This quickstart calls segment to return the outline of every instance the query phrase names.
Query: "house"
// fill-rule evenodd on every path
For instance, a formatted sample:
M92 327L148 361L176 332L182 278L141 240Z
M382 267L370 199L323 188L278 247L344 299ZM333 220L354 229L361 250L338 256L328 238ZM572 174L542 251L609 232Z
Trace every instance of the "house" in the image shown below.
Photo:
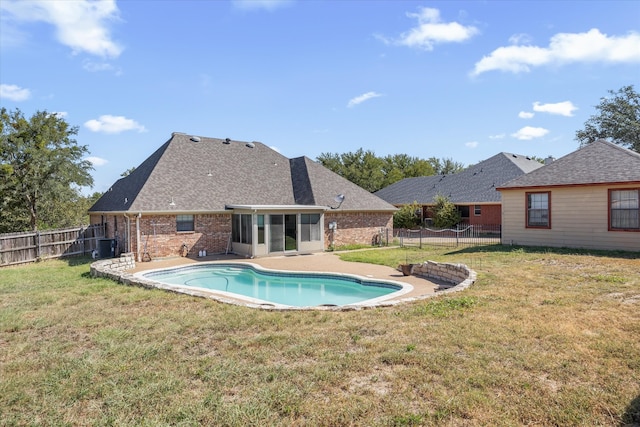
M640 154L600 139L545 166L506 183L498 188L502 195L502 244L509 244L615 250L640 251Z
M431 215L429 210L434 204L434 197L438 195L444 196L456 205L462 216L463 222L473 225L499 225L501 221L501 201L500 194L495 188L510 180L541 167L541 163L528 157L510 153L503 152L494 156L455 174L424 176L404 179L380 190L374 194L391 204L398 207L416 202L422 206L422 217L428 225Z
M138 260L175 256L233 252L249 257L312 252L346 244L370 244L379 240L383 231L392 228L395 207L306 157L288 158L259 142L249 142L193 136L182 133L173 133L170 139L159 148L127 176L117 181L89 210L91 224L106 224L108 238L117 243L117 252L126 251L135 253Z

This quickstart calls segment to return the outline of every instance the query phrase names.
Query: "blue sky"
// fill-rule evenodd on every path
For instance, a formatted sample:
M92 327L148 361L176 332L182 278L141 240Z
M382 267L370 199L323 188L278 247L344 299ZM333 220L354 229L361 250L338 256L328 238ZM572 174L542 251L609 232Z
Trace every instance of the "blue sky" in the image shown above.
M405 154L422 158L449 158L469 166L503 151L540 157L565 155L579 147L574 138L606 93L632 83L640 91L640 2L624 1L440 1L170 1L0 1L0 106L12 110L19 108L27 117L42 109L60 114L72 125L79 126L78 143L89 147L95 185L91 191L106 191L125 170L138 165L176 132L265 143L290 158L304 155L315 160L321 153L345 153L362 149L375 151L376 155Z

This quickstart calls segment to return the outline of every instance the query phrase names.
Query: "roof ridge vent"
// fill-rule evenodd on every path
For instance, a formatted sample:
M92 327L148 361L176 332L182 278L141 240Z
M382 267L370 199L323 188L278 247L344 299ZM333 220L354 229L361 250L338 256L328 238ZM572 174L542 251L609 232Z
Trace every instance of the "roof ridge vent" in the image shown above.
M255 148L255 143L251 142L248 142L244 145L246 145L246 147L251 148Z
M200 142L201 140L201 138L197 136L191 136L190 139L191 141L196 142Z
M225 140L223 140L223 143L228 145L228 144L232 143L231 142L230 138L225 138Z

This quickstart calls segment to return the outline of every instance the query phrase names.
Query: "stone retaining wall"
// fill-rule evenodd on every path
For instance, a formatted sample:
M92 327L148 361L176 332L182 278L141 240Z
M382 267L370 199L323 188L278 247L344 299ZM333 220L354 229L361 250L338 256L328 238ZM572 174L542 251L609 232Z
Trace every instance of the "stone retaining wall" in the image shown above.
M440 287L439 291L457 291L465 289L474 283L476 279L476 273L463 264L441 263L433 261L426 261L420 264L413 264L411 271L412 275L434 279L452 284L450 286Z
M104 277L120 282L123 275L124 271L135 268L135 258L133 253L122 253L119 258L111 258L97 261L91 264L90 273L92 277Z

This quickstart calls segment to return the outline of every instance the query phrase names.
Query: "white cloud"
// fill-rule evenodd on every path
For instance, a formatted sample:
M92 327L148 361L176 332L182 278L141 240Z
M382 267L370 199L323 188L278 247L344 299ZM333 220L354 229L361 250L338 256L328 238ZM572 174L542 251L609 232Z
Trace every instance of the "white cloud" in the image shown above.
M30 98L31 94L30 89L22 88L16 85L0 84L0 99L8 99L17 102L24 101Z
M419 9L419 13L407 13L408 17L417 19L418 25L406 32L401 34L399 39L390 41L382 37L378 37L386 42L410 47L414 47L430 51L433 50L435 44L444 43L464 42L479 33L478 29L472 26L465 26L456 22L441 22L440 13L438 9L424 7Z
M513 45L517 45L530 44L531 42L531 36L528 36L530 35L523 33L519 33L521 34L516 34L512 35L509 39L509 42Z
M492 135L489 136L490 139L501 139L505 138L506 135L503 133L500 134Z
M102 166L108 163L108 161L99 157L95 157L91 156L93 157L88 157L83 160L85 160L90 162L93 166L98 166L96 167Z
M3 0L0 4L0 9L9 14L9 18L14 21L39 21L48 23L55 27L57 40L61 43L70 47L74 53L83 52L102 57L118 57L123 49L120 45L111 39L109 24L117 20L119 11L114 0L94 1L85 0L67 1L36 0L30 1Z
M476 141L473 141L465 143L465 146L471 148L475 148L477 147L479 143Z
M353 98L348 102L348 107L351 108L357 105L370 99L382 96L382 95L373 91L369 91L371 92L368 92Z
M52 112L51 114L55 115L60 118L64 118L67 117L68 113L69 112Z
M122 75L122 70L118 67L116 67L109 63L105 62L96 62L88 60L84 60L83 63L83 69L90 72L96 72L111 71L117 76Z
M549 104L551 103L543 104L536 102L533 103L533 110L537 112L543 112L551 114L560 115L568 117L573 117L573 111L579 109L573 105L571 101L564 101L564 102Z
M291 0L233 0L233 4L236 8L246 10L267 10L271 11L282 7L288 6L294 2Z
M139 132L146 132L146 128L132 119L128 119L123 116L101 115L98 120L94 119L85 122L85 126L94 132L100 132L113 134L131 130L135 130Z
M529 112L521 111L518 115L519 118L528 119L533 118L535 114L531 112Z
M511 134L511 136L517 139L522 140L531 140L535 138L539 138L545 136L550 131L544 128L527 126L522 128L515 133Z
M597 29L592 29L584 33L558 33L552 37L548 47L526 46L515 46L499 47L476 63L471 75L478 75L484 72L495 70L506 71L517 73L530 71L532 67L547 65L560 65L577 62L626 63L633 63L640 62L640 33L631 32L625 36L608 36Z

